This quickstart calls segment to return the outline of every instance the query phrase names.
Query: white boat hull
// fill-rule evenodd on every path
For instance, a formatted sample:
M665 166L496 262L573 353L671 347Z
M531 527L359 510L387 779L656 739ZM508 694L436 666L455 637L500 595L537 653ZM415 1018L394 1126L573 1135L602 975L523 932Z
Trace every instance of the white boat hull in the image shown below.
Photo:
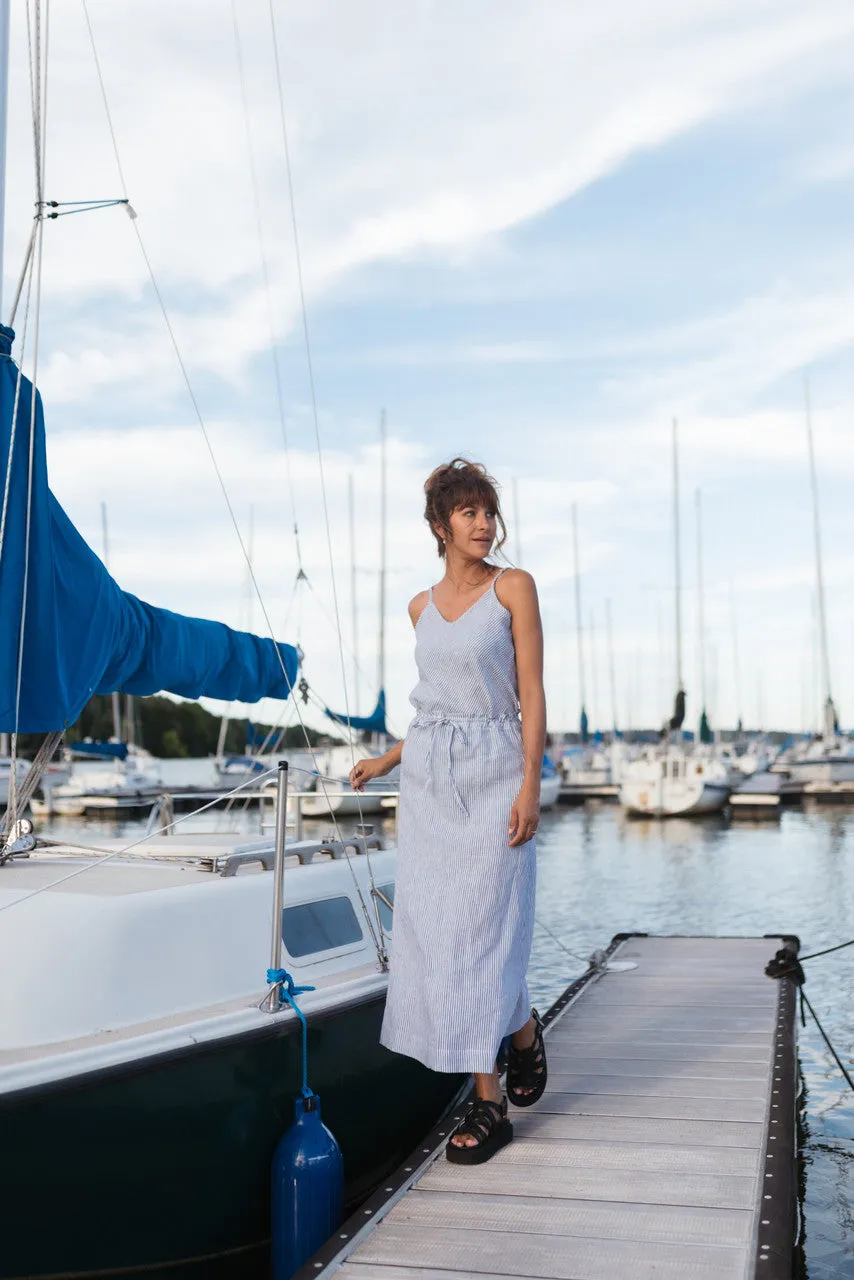
M691 778L683 779L659 778L650 780L624 780L620 788L619 798L622 806L632 815L659 817L704 815L720 811L727 803L730 791L730 785Z
M842 757L825 759L806 759L788 762L787 770L792 780L800 782L818 782L828 784L854 781L854 758Z
M337 817L357 817L361 814L374 816L385 812L388 806L384 802L390 787L384 785L381 790L381 794L372 794L370 787L358 795L347 785L343 786L333 783L326 783L324 790L318 783L315 793L302 799L302 812L304 817L321 817L333 814Z

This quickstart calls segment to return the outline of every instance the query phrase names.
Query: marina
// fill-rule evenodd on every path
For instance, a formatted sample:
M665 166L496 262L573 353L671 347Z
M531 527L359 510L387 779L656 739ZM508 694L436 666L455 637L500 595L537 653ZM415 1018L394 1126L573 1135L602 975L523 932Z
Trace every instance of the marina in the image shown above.
M615 1276L749 1280L763 1276L786 1280L792 1275L792 1242L797 1232L795 1102L797 1090L795 992L791 979L771 980L763 970L779 946L794 957L799 941L789 938L666 938L618 935L588 976L569 987L548 1013L549 1094L529 1111L513 1111L514 1142L481 1169L463 1169L443 1159L447 1131L440 1129L410 1157L399 1176L366 1204L299 1273L299 1280L337 1275L355 1280L419 1275L544 1277L550 1280L608 1280Z
M580 22L557 6L406 6L231 5L200 17L199 7L0 0L0 965L0 1160L5 1176L1 1280L854 1280L854 781L849 572L851 452L844 429L852 347L847 280L851 21L834 0L798 6L600 6Z

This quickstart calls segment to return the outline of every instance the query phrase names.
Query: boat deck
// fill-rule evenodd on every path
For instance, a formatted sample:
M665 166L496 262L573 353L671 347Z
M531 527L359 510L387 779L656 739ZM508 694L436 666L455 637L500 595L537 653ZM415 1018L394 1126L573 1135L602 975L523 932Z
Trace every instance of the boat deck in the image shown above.
M661 938L619 935L608 950L611 969L598 969L572 985L550 1013L547 1038L550 1086L539 1105L512 1112L515 1140L488 1163L474 1167L453 1166L443 1157L451 1118L298 1274L300 1280L339 1273L340 1280L436 1280L525 1277L572 1280L788 1280L792 1272L797 1213L795 1127L796 1073L795 990L789 979L774 981L763 973L782 939Z

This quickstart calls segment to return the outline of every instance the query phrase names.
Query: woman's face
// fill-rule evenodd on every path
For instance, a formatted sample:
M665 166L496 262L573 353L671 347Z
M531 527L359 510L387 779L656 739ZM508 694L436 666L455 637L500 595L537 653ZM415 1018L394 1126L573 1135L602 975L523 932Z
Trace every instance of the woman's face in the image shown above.
M484 560L489 555L496 537L496 511L490 507L473 505L456 509L451 513L449 521L451 536L448 540L457 550L474 559Z

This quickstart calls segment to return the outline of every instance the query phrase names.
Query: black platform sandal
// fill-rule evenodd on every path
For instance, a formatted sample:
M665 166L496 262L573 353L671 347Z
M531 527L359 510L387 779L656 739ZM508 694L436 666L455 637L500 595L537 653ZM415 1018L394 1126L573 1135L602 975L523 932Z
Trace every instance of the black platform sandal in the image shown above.
M446 1156L450 1162L468 1165L476 1165L487 1161L513 1139L513 1127L507 1116L507 1099L503 1099L500 1104L477 1098L470 1103L462 1121L452 1135L452 1139L460 1134L476 1138L476 1146L457 1146L450 1139L446 1147Z
M529 1047L522 1049L515 1047L511 1041L509 1050L506 1082L508 1099L517 1107L529 1107L538 1101L545 1091L547 1080L547 1065L543 1034L543 1023L536 1009L531 1011L535 1022L534 1039Z

